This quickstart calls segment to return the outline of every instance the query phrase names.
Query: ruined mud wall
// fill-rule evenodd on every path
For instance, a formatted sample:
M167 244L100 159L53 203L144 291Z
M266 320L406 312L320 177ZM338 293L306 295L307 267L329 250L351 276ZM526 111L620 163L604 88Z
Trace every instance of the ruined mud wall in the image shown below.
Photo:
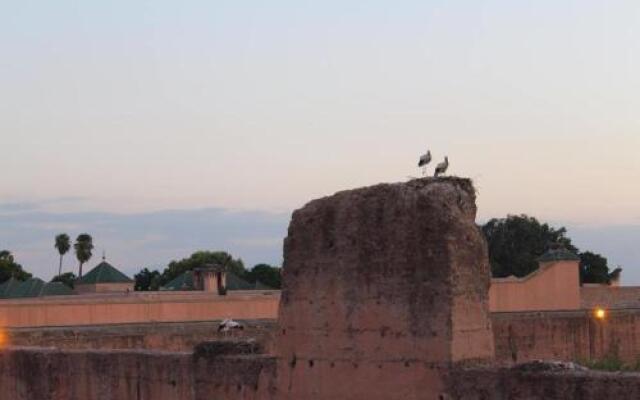
M0 349L0 398L10 400L249 400L277 400L283 398L280 388L276 386L276 360L272 357L253 354L246 345L228 352L219 344L211 346L204 345L193 354L181 353L136 351L82 351L39 349ZM584 370L542 369L519 365L513 368L469 367L451 365L442 377L448 393L441 398L425 396L425 392L416 392L416 398L447 400L494 400L517 399L540 400L565 400L640 399L640 373L604 373ZM367 400L371 397L349 396L340 399ZM384 391L379 395L393 397L393 393ZM299 400L309 399L314 397L300 397Z
M285 242L284 285L279 313L280 330L276 338L278 359L278 385L284 399L435 399L443 389L440 374L451 362L471 359L488 360L493 358L493 342L488 314L489 268L485 243L475 223L475 193L469 179L422 179L403 184L388 184L344 192L312 202L294 213Z
M626 362L636 362L640 357L640 321L640 309L633 310L610 310L604 320L596 319L590 310L571 312L536 312L514 313L496 313L491 316L495 343L496 361L501 362L522 362L540 359L573 361L602 359L610 355Z
M527 366L519 366L512 368L495 368L475 369L457 368L452 370L449 379L451 389L450 396L445 400L505 400L509 399L544 400L603 400L607 399L624 400L635 400L640 398L640 373L610 373L572 369L552 368L548 370L540 370L532 369Z
M208 400L214 399L235 400L270 400L274 389L275 359L266 356L239 354L234 351L220 353L218 345L213 352L201 349L193 354L183 353L133 351L108 351L33 349L0 349L0 398L10 400Z
M195 346L202 342L220 339L228 339L229 335L217 331L220 321L202 322L160 323L67 327L47 328L13 328L5 330L6 343L15 346L29 346L52 347L63 349L155 349L167 351L192 351ZM233 332L233 338L252 338L259 342L268 353L272 351L272 338L276 328L276 320L240 320L245 329Z
M633 362L640 357L640 336L634 333L640 331L640 310L616 310L609 313L605 321L595 320L591 311L552 312L491 313L496 358L500 363L523 362L539 359L546 359L570 361L602 358L607 355L614 355L625 361ZM230 338L217 331L218 321L206 322L142 324L79 327L41 328L20 328L7 330L8 342L13 345L51 347L66 349L154 349L169 351L190 351L200 342ZM277 320L243 321L246 329L234 333L234 338L252 338L259 342L268 354L274 354L273 338L277 330Z
M581 288L581 294L582 308L591 309L597 306L611 308L640 308L640 287L608 286L585 286Z

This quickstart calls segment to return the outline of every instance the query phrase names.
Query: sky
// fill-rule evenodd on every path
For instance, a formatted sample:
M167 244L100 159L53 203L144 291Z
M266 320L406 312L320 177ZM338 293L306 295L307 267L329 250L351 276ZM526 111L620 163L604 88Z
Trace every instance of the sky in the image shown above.
M640 4L636 1L373 1L96 1L0 1L0 172L0 248L9 248L29 271L49 279L58 265L52 236L63 230L74 236L86 230L94 235L97 251L107 250L108 258L130 274L144 266L163 266L198 249L228 249L248 263L282 262L281 245L291 211L312 199L345 189L383 182L402 181L419 174L416 158L430 148L436 162L449 155L451 174L472 177L478 189L479 221L522 212L568 228L579 246L602 252L613 263L622 264L624 284L640 284L640 185L640 116Z

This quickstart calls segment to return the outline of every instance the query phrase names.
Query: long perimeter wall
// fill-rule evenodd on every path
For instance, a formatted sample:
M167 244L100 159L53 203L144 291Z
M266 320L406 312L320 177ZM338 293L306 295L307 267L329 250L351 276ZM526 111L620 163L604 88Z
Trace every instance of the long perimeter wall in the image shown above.
M273 319L277 317L280 291L248 291L234 293L224 296L203 292L177 292L131 293L127 295L112 295L104 294L69 296L62 296L16 300L0 300L0 327L10 328L31 327L96 325L137 323L207 321L229 318L248 320Z
M219 355L205 351L193 354L181 353L137 351L80 351L24 348L0 350L0 398L15 400L126 400L130 399L175 400L282 400L283 390L276 385L278 372L275 359L267 356ZM585 400L620 399L640 399L640 380L637 374L627 374L581 371L533 371L505 368L454 368L450 369L446 383L450 390L448 395L435 397L425 391L420 399L433 400L523 399L540 400L580 399ZM365 400L367 397L348 397L353 400ZM311 369L305 365L299 365L300 369Z

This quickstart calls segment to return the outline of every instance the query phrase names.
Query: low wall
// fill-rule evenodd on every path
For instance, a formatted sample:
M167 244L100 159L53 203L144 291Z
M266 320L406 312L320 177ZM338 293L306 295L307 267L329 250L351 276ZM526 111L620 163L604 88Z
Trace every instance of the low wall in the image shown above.
M493 313L492 321L497 362L508 363L529 361L539 359L574 361L602 359L607 356L614 356L626 362L635 363L640 357L640 336L636 333L640 331L640 309L632 310L611 310L604 320L596 319L590 311L554 312Z
M583 286L581 289L581 294L582 308L591 309L599 306L609 308L640 308L640 287L604 286Z
M182 353L136 351L94 351L11 348L0 350L0 378L1 398L15 400L113 400L136 399L171 400L208 400L212 399L245 400L270 399L275 372L275 363L272 358L265 356L228 355L204 352L192 354Z
M540 268L524 278L511 277L507 278L492 278L489 293L489 305L492 312L530 311L535 310L576 310L581 308L581 299L578 264L576 261L541 262Z
M81 351L21 348L0 350L0 384L2 399L21 400L123 400L127 399L180 400L268 400L287 399L283 389L276 386L277 378L276 361L272 357L248 354L225 354L217 349L209 352L205 346L193 354L181 353L137 351ZM508 399L553 400L577 399L586 400L619 399L640 399L640 373L611 373L565 369L546 366L542 369L519 365L512 368L488 367L465 367L450 365L445 373L443 394L435 397L426 393L421 398L428 400L499 400ZM350 400L364 400L368 398L355 396Z
M164 292L117 294L102 294L67 296L58 296L0 301L0 327L31 327L64 326L165 322L200 321L219 320L229 318L248 320L253 319L273 319L277 318L280 291L237 291L225 296L204 292Z
M492 324L496 358L501 363L523 362L540 359L572 361L603 358L607 355L615 355L626 362L635 362L640 356L640 335L635 335L640 329L640 309L634 310L611 310L604 321L595 319L589 311L558 311L503 313L492 313ZM53 347L65 349L154 349L176 351L191 351L199 342L229 338L217 332L218 321L204 322L131 324L121 325L42 328L13 328L5 330L10 345ZM242 320L246 330L234 333L234 338L251 338L262 344L266 353L273 354L273 340L277 327L276 319L261 320Z
M6 344L13 346L32 346L68 349L152 349L168 351L192 351L197 344L207 341L229 339L229 335L218 331L219 321L203 322L158 323L138 324L64 327L16 328L5 329ZM256 340L268 353L272 352L272 341L276 328L276 320L241 320L244 329L233 332L233 339L248 338Z
M612 373L592 371L564 369L560 366L540 366L548 370L541 370L531 369L527 365L510 368L494 368L474 369L468 368L452 369L450 376L450 383L451 391L447 399L466 400L478 400L482 399L491 400L521 399L525 400L598 400L609 399L613 400L634 399L640 399L640 373Z

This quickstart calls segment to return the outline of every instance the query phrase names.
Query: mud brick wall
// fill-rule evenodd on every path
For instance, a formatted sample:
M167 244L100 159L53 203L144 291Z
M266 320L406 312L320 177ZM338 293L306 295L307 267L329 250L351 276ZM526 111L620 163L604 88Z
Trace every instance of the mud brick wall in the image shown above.
M210 400L214 399L235 400L270 400L274 388L275 360L271 357L254 354L220 354L204 351L193 353L154 352L135 350L120 351L62 350L35 348L13 348L0 351L0 398L8 400Z
M503 363L524 362L539 359L573 361L601 359L608 356L616 357L623 361L633 363L640 358L640 309L631 309L627 310L609 310L604 320L596 319L590 310L570 312L554 312L492 313L492 323L495 343L496 361Z
M568 370L534 371L527 371L520 367L513 368L452 369L449 377L450 395L442 400L507 400L511 399L542 400L614 400L634 400L640 398L640 373L611 373L592 371Z
M27 346L54 347L62 349L156 349L166 351L191 351L198 343L219 339L228 339L229 335L218 332L219 321L207 322L157 323L68 327L46 328L12 328L5 330L8 343L15 346ZM276 320L241 320L244 329L233 333L233 338L252 338L260 342L266 352L272 352L272 338L276 328Z
M286 399L433 399L443 390L439 371L453 361L477 359L490 360L493 356L493 342L488 314L489 267L485 242L475 223L475 193L469 179L448 178L444 179L421 179L402 184L387 184L338 193L333 196L313 201L294 213L285 242L284 283L279 313L280 329L276 337L279 387Z

